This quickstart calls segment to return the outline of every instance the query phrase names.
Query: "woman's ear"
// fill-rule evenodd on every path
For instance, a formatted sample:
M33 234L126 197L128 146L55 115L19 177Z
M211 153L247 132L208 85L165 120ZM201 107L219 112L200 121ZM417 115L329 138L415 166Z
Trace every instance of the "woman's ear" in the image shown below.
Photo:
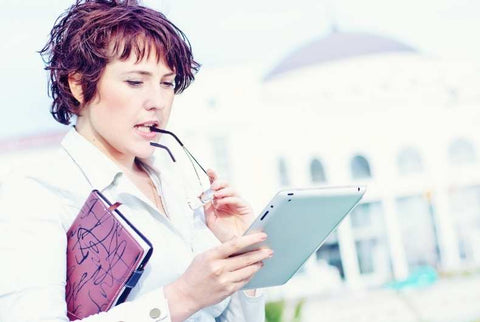
M68 76L68 82L70 90L75 99L82 105L84 101L83 98L83 92L81 82L81 75L78 73L73 73Z

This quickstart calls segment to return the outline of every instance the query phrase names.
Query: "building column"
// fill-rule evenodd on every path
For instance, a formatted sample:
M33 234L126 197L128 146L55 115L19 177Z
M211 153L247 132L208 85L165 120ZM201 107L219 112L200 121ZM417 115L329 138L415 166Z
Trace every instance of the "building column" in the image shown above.
M433 207L433 212L438 235L438 239L441 261L442 265L444 269L457 269L460 265L460 256L458 246L458 242L455 230L455 223L449 212L449 196L446 188L434 192L433 194L427 192L427 196Z
M353 236L351 225L351 221L348 215L339 226L338 229L338 239L340 252L342 263L343 268L345 276L345 280L348 285L353 288L360 286L360 274L358 260L355 243Z
M393 196L386 196L383 200L385 212L385 223L391 262L394 278L397 280L405 279L408 275L408 264L402 239L401 228L397 217L395 204Z

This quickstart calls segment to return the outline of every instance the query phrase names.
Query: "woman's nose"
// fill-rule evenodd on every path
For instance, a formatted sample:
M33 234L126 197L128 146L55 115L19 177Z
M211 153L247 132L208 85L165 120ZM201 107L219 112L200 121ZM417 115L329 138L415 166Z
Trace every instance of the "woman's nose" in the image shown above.
M153 88L149 91L145 108L149 110L154 109L160 110L165 108L168 103L169 99L168 98L168 94L165 90L160 87L154 87L156 88L151 87Z

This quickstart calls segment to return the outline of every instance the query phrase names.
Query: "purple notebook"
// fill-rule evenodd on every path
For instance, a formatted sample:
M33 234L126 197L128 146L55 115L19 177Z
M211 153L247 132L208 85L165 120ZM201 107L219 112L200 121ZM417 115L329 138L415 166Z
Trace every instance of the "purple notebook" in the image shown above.
M93 190L86 201L67 233L67 264L66 297L68 316L70 320L81 319L90 315L109 310L113 306L125 301L130 291L137 283L153 251L152 245L118 210L119 203L111 204L98 190Z

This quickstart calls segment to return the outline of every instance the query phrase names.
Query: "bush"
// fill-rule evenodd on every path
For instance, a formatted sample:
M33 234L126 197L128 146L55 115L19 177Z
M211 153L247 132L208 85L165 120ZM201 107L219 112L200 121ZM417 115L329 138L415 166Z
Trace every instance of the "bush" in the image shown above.
M265 307L265 316L266 322L282 322L283 320L283 315L285 307L285 302L283 299L282 301L268 302Z
M302 310L305 300L301 298L295 305L292 319L288 319L284 316L286 304L284 300L279 301L267 302L265 309L265 318L266 322L283 322L288 321L297 322L301 322L302 314Z

